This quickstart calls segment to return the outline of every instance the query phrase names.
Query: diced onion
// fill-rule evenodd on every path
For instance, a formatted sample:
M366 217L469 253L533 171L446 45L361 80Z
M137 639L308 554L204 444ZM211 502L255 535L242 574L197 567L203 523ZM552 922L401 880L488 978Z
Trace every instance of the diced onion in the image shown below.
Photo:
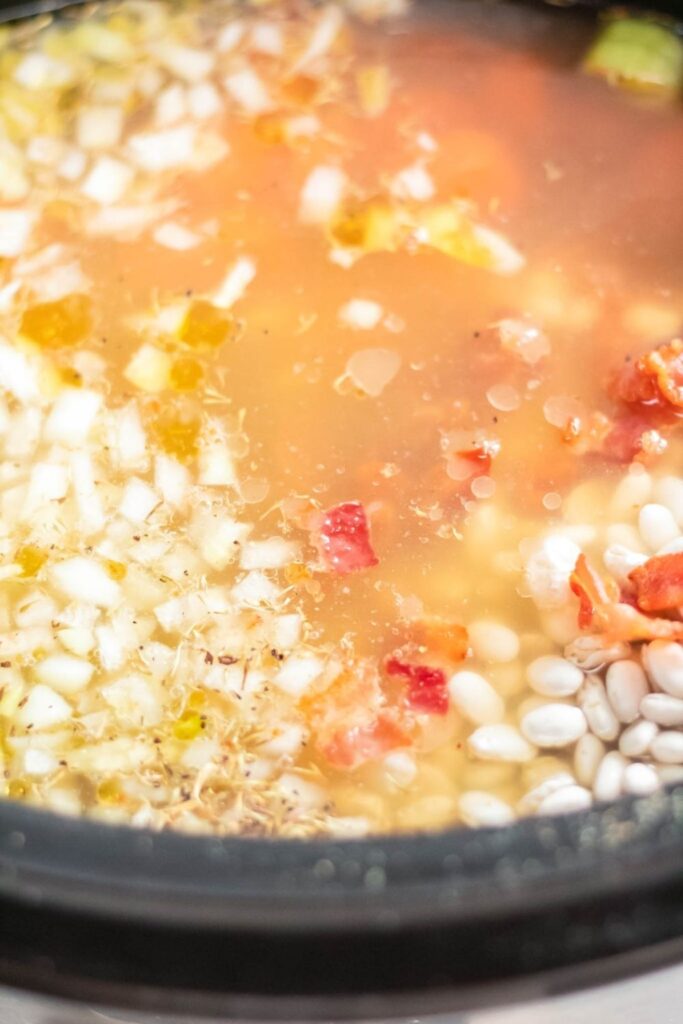
M181 507L186 497L189 485L189 475L185 467L169 456L158 454L155 459L155 487L165 502L174 508Z
M76 451L71 453L71 467L72 481L76 502L79 530L85 535L97 533L104 527L105 517L101 500L96 487L94 470L91 458L87 451Z
M159 503L159 495L145 482L135 476L127 481L123 491L119 508L120 514L134 524L141 524L146 520Z
M102 205L106 205L116 203L122 198L132 181L135 174L127 164L107 156L101 156L96 162L81 186L81 190L85 196Z
M364 299L352 299L339 310L339 316L342 321L354 329L369 330L377 326L381 320L383 313L382 306L376 302Z
M152 132L139 133L131 136L128 141L128 151L134 163L145 171L156 173L188 164L192 161L196 140L196 126L189 124Z
M83 107L78 111L76 127L76 139L79 146L86 150L110 149L119 143L123 132L124 112L120 107L105 105Z
M344 23L344 15L339 5L329 4L322 9L306 47L293 66L292 71L299 72L327 53L333 45Z
M227 76L223 79L224 87L229 95L244 113L254 117L272 108L272 100L264 83L251 68L246 67Z
M173 74L190 83L195 83L207 77L213 69L215 59L212 53L207 49L198 49L173 43L169 41L164 41L153 47L153 53L164 67Z
M103 565L97 560L81 556L76 556L51 566L50 576L55 587L69 598L104 608L111 608L120 601L121 589L118 583L112 579Z
M504 276L516 274L525 266L526 262L524 257L505 237L495 230L483 225L473 225L472 230L476 242L487 250L492 261L491 268L494 272Z
M209 82L203 82L192 86L187 93L187 103L189 111L192 117L199 120L208 119L215 116L221 111L223 104L220 94L214 85Z
M256 541L250 541L243 545L241 555L240 564L243 569L250 570L256 569L262 570L283 568L297 559L299 551L298 544L280 537L273 537L266 540Z
M167 221L157 226L152 234L155 242L163 247L176 251L187 251L198 246L202 240L200 236L184 226L173 221Z
M70 720L72 716L72 709L66 700L47 685L37 684L30 691L26 702L17 714L17 719L22 726L31 728L33 732L51 728Z
M89 683L94 671L94 666L87 660L68 654L54 654L37 663L34 669L34 675L38 682L52 688L58 692L67 695L76 693L85 688Z
M188 111L187 96L185 88L177 82L165 88L158 96L155 105L154 122L159 127L165 127L180 121L187 116Z
M406 199L421 202L431 199L435 193L435 188L433 180L422 164L415 164L400 171L391 181L390 189L393 195L400 199Z
M256 273L256 265L253 259L241 256L229 270L213 296L212 302L216 306L223 309L228 309L243 296L248 286L254 278Z
M343 170L334 166L319 165L310 172L303 186L300 197L299 213L302 220L307 223L324 223L328 222L339 206L343 198L347 183L347 176Z
M172 366L172 359L167 353L149 344L143 344L132 357L125 369L124 377L141 390L154 393L163 390L169 386Z
M57 399L48 417L45 428L45 435L48 440L72 447L77 447L86 441L102 403L102 394L86 389L71 388L65 390Z
M44 53L33 52L25 55L14 70L14 80L25 88L33 90L60 88L72 82L74 77L74 70L67 62L56 59Z
M0 209L0 257L14 258L19 255L25 250L36 220L36 214L32 211L17 209Z

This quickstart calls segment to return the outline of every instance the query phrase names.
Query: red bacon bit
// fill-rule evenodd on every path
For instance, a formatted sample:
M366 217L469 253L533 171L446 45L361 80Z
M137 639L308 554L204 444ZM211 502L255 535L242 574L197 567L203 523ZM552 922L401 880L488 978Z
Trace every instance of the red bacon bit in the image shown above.
M445 673L440 669L424 665L415 665L401 661L395 657L386 660L385 669L389 676L402 677L408 680L407 702L414 710L432 714L443 715L447 713L449 705L449 700Z
M345 574L378 565L378 559L371 545L369 529L366 513L361 503L357 501L350 501L330 508L324 513L320 533L320 545L322 557L328 569L339 574Z
M410 643L442 656L455 663L462 661L467 655L469 644L468 632L465 627L458 623L435 616L428 615L420 619L410 622L405 629L407 638Z
M580 605L578 620L581 629L591 628L596 633L603 634L608 641L647 641L656 639L683 640L683 622L662 618L651 618L638 609L622 600L616 581L610 577L603 578L590 566L584 554L580 554L570 578L571 589L579 597Z
M574 570L569 579L571 591L579 598L578 624L581 629L587 629L591 627L597 611L603 606L611 603L619 598L618 589L611 596L604 580L590 565L584 554L578 556Z
M629 578L636 588L636 597L639 608L646 612L670 610L683 606L683 551L654 557L631 572Z
M381 715L369 725L354 727L336 732L321 751L331 766L341 769L353 769L366 762L379 759L393 750L410 745L411 740L409 734L392 718L388 715Z
M473 448L462 450L455 452L456 457L472 464L473 468L471 479L483 475L489 475L492 463L492 452L490 447L485 444L481 444Z
M657 347L623 368L612 383L612 392L614 397L628 405L640 405L666 407L676 410L683 409L683 339L675 339Z

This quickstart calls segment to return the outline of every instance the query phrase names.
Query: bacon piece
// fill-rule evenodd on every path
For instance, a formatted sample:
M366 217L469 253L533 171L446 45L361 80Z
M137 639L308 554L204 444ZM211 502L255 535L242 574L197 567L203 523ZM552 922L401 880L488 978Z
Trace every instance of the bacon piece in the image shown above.
M597 613L602 607L618 601L619 597L618 587L609 588L608 584L590 565L584 554L579 554L575 566L569 580L571 590L579 599L578 625L582 629L587 629L592 626Z
M323 515L319 536L319 544L323 560L328 570L341 574L347 574L377 565L379 561L372 547L366 513L361 503L356 500L342 503L327 510Z
M321 750L323 755L331 766L341 769L353 769L366 762L379 759L393 750L410 745L411 741L410 735L389 714L383 714L367 725L338 730Z
M484 444L480 444L473 448L461 450L454 453L457 458L464 460L468 463L472 464L473 469L470 479L483 475L488 475L491 469L493 453L490 446Z
M653 557L630 573L629 578L636 588L636 597L639 608L646 612L669 610L683 606L683 551Z
M580 554L570 578L570 585L573 592L578 596L580 604L578 620L581 629L591 629L596 633L603 634L608 642L621 641L647 641L655 639L683 640L683 622L661 618L651 618L633 606L621 600L618 585L611 577L603 578L591 567L584 554Z
M469 641L467 629L458 623L435 616L426 616L410 622L406 630L406 634L410 642L435 654L442 655L450 661L456 663L460 662L467 656Z
M445 673L441 669L425 665L416 665L402 661L396 657L390 657L385 664L385 670L389 676L405 678L408 682L407 701L410 707L417 711L440 715L446 714L449 706L449 700Z
M662 344L624 367L613 380L611 389L614 397L628 405L638 405L667 407L676 411L683 410L683 339L678 338L666 343Z

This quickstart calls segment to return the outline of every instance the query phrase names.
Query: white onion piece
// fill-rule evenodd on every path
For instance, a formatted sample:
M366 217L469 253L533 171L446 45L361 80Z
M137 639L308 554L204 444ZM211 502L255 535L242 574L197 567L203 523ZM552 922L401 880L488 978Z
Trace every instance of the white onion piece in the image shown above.
M405 168L396 174L390 184L390 192L399 199L413 200L419 202L427 201L435 195L435 187L432 177L420 163Z
M343 198L347 183L347 176L343 170L334 166L319 165L310 172L301 190L299 212L300 218L307 223L324 223L328 221L338 208Z
M58 692L67 695L76 693L85 688L90 681L94 672L94 666L86 660L69 654L54 654L37 663L34 669L34 675L38 682L52 688Z
M34 732L49 728L70 720L72 716L72 711L68 702L51 688L42 684L37 684L30 691L26 702L17 714L17 720L25 728L31 727Z
M184 226L172 221L168 221L157 226L153 233L154 241L163 247L176 251L187 251L198 246L202 241L201 237Z
M339 317L341 321L354 329L363 330L370 330L377 326L383 316L383 310L380 304L371 300L361 299L352 299L339 309Z
M134 173L128 165L120 161L107 156L100 156L80 187L85 196L102 205L108 205L118 202L126 192L134 177Z
M343 25L344 21L343 13L340 7L335 4L328 4L321 11L307 45L303 52L295 62L291 70L295 73L300 71L328 52L333 44Z
M163 41L155 46L152 51L163 67L178 77L190 83L196 83L207 77L213 69L215 62L213 54L207 49L199 49L173 43L169 41Z
M256 265L253 259L245 256L239 258L227 272L225 277L214 293L212 300L213 304L219 308L228 309L243 296L248 286L254 278L256 273Z
M102 395L94 391L86 389L70 388L60 394L54 404L45 425L45 436L47 440L76 448L86 442L102 403Z
M191 163L195 147L197 130L193 124L188 124L153 132L137 133L128 139L128 152L134 163L142 169L152 173L156 173L182 166Z
M356 351L347 362L346 371L354 385L371 397L378 397L399 371L401 363L401 356L393 350L382 348L369 348Z
M243 112L251 116L256 116L269 110L273 105L269 92L261 79L251 68L245 67L226 76L223 80L223 84L228 94Z
M221 111L223 104L220 94L214 85L208 81L191 86L187 93L187 105L191 116L198 120L204 120L215 116Z
M91 458L87 451L77 450L71 454L71 465L72 483L75 496L78 515L78 525L81 532L86 535L97 533L104 527L105 517L102 503L95 484L94 471Z
M169 386L172 363L171 357L165 352L149 344L144 344L134 354L125 369L124 377L141 390L153 393L163 390Z
M240 566L247 570L257 569L261 570L280 569L297 560L299 553L299 547L296 543L280 537L272 537L266 540L250 541L243 545L241 553Z
M503 235L491 228L483 225L473 225L472 230L475 241L486 249L492 261L491 269L496 273L505 276L516 274L526 265L526 259Z
M81 556L76 556L53 565L49 572L52 582L59 591L69 598L99 607L111 608L120 601L121 589L118 583L112 579L101 563L94 559Z
M178 83L173 83L165 88L158 96L155 104L154 119L155 125L160 128L169 126L182 120L188 115L188 106L186 89Z
M321 675L325 665L321 659L313 655L291 656L286 660L276 674L273 680L278 687L297 699L301 698L315 680Z
M154 485L164 501L173 508L180 508L184 502L189 488L189 474L186 468L176 460L166 455L160 454L155 457L154 474Z
M159 503L159 497L152 487L141 479L134 477L127 481L122 494L118 512L133 524L141 524L146 520Z
M88 219L85 224L85 232L92 237L109 236L124 240L134 239L143 231L157 221L174 213L178 206L177 200L169 200L161 202L138 205L117 205L105 206Z
M13 76L15 82L27 89L34 90L39 90L47 88L60 88L72 82L74 78L74 70L67 62L56 59L44 53L33 52L26 55L15 68Z
M95 105L81 108L78 112L76 126L76 141L82 149L89 150L110 149L118 144L123 133L124 117L124 112L122 108L111 105Z
M14 258L19 255L25 250L36 220L36 215L33 211L17 209L0 209L0 257Z

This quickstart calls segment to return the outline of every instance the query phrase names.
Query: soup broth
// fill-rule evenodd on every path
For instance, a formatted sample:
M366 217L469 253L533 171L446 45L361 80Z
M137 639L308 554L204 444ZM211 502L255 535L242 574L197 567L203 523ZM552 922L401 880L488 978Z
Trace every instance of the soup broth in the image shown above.
M682 762L683 448L676 430L683 405L683 118L677 101L625 92L580 69L596 27L578 16L466 3L405 6L395 3L205 5L125 0L54 21L7 28L0 57L0 442L3 447L0 500L0 707L6 795L55 810L158 828L291 836L502 824L524 814L569 811L628 792L648 793L679 774Z

